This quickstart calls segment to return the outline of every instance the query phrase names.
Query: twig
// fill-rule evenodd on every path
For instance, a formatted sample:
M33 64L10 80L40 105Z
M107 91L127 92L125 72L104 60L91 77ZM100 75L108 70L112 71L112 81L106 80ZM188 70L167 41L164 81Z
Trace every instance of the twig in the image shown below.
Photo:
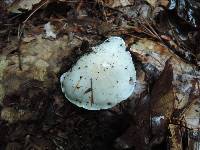
M93 86L92 77L90 81L91 81L91 107L93 103L94 104L93 89Z
M145 18L144 20L150 29L158 39L162 42L164 41L162 39L155 30L149 23Z
M23 22L24 27L26 23L31 16L43 6L49 2L49 0L44 0L46 1L39 6L33 11L31 13Z
M23 25L18 27L18 45L16 50L18 53L19 68L21 70L22 70L22 66L21 53L20 46L21 48L22 38L24 31L26 23L35 12L37 11L43 6L49 2L48 0L46 0L46 1L36 8L23 22Z
M103 4L105 8L110 9L114 11L118 12L122 14L125 14L123 12L115 8L113 8L107 5L108 4Z
M19 24L18 31L18 43L16 51L18 52L18 60L19 64L19 68L22 72L22 65L21 54L21 50L20 46L21 48L22 38L24 30L23 25L22 28Z

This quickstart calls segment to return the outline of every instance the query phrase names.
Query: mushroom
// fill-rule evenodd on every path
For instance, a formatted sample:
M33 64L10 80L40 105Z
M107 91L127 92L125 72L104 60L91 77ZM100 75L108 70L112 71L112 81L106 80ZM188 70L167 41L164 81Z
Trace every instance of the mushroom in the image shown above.
M124 100L126 100L132 93L134 89L135 85L136 77L136 73L135 69L130 52L126 50L125 41L121 37L112 36L106 40L101 44L92 48L93 51L90 53L82 56L71 69L70 69L60 77L61 87L62 91L67 99L72 103L80 107L90 110L94 110L107 109L112 107Z

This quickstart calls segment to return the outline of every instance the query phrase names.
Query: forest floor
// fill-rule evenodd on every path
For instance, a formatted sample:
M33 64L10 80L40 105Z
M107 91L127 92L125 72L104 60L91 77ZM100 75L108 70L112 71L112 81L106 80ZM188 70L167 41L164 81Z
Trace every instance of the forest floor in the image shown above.
M200 149L199 139L200 117L200 46L199 40L200 36L200 7L199 2L189 0L185 3L181 0L174 1L152 0L116 0L94 1L80 0L76 1L60 0L56 1L50 0L32 0L28 1L20 0L2 0L0 4L0 127L0 149L5 150L91 150L154 149L182 149L182 147L192 149ZM63 96L60 86L59 79L62 74L70 69L75 62L83 55L88 52L89 47L102 43L108 36L121 36L125 41L136 67L138 87L129 99L108 110L91 111L80 108L72 104Z

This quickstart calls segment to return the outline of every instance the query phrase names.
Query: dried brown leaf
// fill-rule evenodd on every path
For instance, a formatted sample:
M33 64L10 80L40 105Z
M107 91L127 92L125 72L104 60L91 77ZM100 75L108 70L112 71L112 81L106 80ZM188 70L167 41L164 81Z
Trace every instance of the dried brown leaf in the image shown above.
M146 0L150 5L154 7L157 6L161 5L167 7L167 6L169 2L168 0Z
M162 43L152 41L147 39L142 39L137 42L131 46L131 50L137 58L143 65L144 63L144 68L146 72L155 78L157 78L157 73L160 74L164 68L166 60L167 61L171 56L171 62L173 70L173 79L174 93L176 98L174 106L177 109L181 109L192 99L199 97L200 93L199 90L200 76L200 72L199 72L197 67L191 64L189 64L185 62L179 57L174 54L168 49L160 44ZM156 70L157 72L154 71Z
M189 106L184 109L186 109L184 113L183 113L181 117L183 117L186 123L187 127L194 129L200 129L200 116L199 118L200 114L200 102L197 100L199 99L195 100L193 101L195 102L191 102L191 105L187 105Z
M99 2L103 2L104 5L114 8L117 7L122 7L130 5L134 3L134 0L96 0Z
M173 69L171 64L170 63L171 58L166 63L165 67L159 78L156 82L152 90L151 99L152 110L153 116L156 115L163 115L167 118L171 118L170 117L173 111L175 98L174 96L173 87L172 80L173 82Z
M179 129L179 126L177 125L170 124L169 126L169 130L171 135L169 139L170 143L169 141L170 145L170 150L182 150L181 139L182 135L181 137L181 133Z
M39 3L42 1L40 0L15 0L12 4L8 9L10 12L17 13L22 13L20 10L20 9L25 10L31 10L34 5Z

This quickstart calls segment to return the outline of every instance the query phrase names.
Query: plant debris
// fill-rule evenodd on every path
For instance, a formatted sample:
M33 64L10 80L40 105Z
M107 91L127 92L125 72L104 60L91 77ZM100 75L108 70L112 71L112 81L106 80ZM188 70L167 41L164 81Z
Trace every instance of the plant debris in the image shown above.
M199 21L199 2L195 0L83 0L74 1L62 0L57 1L49 0L32 0L28 1L22 0L1 0L0 5L0 149L5 150L17 149L56 150L79 150L83 149L92 150L153 149L199 149L200 125L200 80ZM93 111L85 110L75 106L66 100L61 91L59 79L62 74L69 71L79 59L92 53L91 48L112 36L118 36L125 41L127 49L131 54L136 72L136 79L134 92L128 99L107 110ZM93 80L89 80L90 86L83 92L91 94L94 87ZM131 78L128 83L134 83ZM110 75L111 80L114 75Z

